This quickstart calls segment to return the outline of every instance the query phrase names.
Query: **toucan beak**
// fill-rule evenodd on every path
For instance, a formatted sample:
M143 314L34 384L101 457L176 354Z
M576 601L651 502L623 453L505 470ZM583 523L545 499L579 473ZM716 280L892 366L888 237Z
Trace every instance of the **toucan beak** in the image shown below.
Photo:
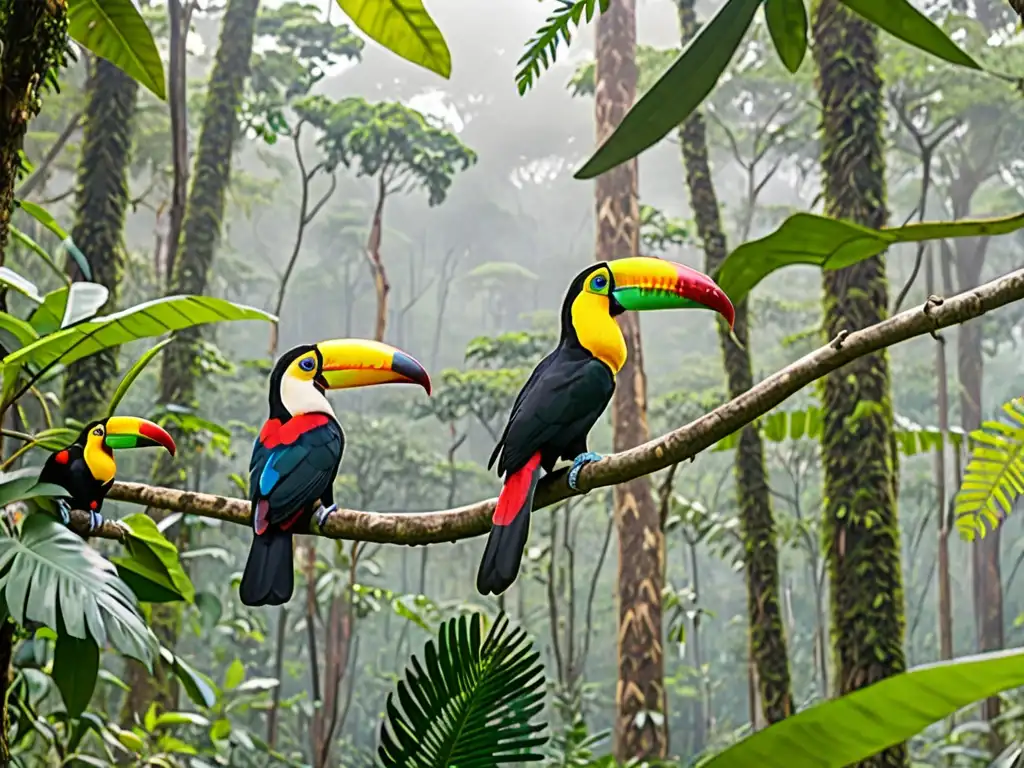
M173 457L176 452L176 446L170 434L157 424L143 418L115 416L108 419L105 425L106 434L104 440L107 447L114 449L119 449L163 446Z
M611 261L608 265L613 277L612 296L623 309L637 311L702 307L714 310L723 316L732 329L735 317L735 309L729 298L710 277L699 271L678 263L651 257L630 257Z
M322 368L316 382L325 389L345 389L391 383L412 383L423 387L429 396L431 392L431 384L428 373L420 363L404 352L381 342L359 339L339 339L320 342L316 344L322 356Z

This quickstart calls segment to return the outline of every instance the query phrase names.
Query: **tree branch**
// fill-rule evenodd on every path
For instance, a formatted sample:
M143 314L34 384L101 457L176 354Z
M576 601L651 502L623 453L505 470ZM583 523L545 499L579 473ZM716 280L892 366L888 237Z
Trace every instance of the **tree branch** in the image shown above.
M1000 307L1024 298L1024 268L945 300L932 297L928 302L867 328L843 335L755 385L748 391L689 424L635 448L611 455L582 469L577 482L584 491L619 484L692 458L767 412L809 384L857 358L904 341L973 319ZM320 535L329 538L411 545L447 542L483 535L488 531L496 499L492 498L455 509L422 513L380 513L341 509L331 515ZM134 483L116 482L107 497L159 509L179 511L243 525L250 525L249 501ZM567 486L567 469L561 468L542 479L535 496L534 510L550 506L576 494ZM106 538L121 538L117 524L108 521L95 535ZM74 525L85 513L76 511Z

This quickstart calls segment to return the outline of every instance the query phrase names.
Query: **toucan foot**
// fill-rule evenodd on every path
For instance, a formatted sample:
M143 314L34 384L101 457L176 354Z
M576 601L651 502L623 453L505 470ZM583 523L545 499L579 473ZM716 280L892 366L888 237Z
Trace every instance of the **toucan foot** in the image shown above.
M88 531L91 534L98 530L104 523L104 518L100 513L94 510L90 510L90 519Z
M71 521L71 507L69 503L62 499L56 499L57 509L62 523L65 527L69 526Z
M315 518L318 529L322 530L325 525L327 520L331 514L337 510L337 504L332 504L328 507L324 507L322 504L315 514Z
M576 485L579 473L583 466L587 464L599 461L603 458L600 454L590 451L588 451L577 456L574 460L568 476L568 484L571 489L575 491L579 490Z

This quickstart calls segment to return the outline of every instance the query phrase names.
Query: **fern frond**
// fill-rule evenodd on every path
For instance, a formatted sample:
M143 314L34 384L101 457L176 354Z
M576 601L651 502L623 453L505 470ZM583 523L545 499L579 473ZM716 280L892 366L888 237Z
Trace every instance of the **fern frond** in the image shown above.
M519 94L523 95L531 88L543 69L549 69L555 62L559 45L562 40L567 47L571 42L573 30L581 25L581 19L585 16L585 20L588 24L593 18L595 7L599 5L601 14L607 10L610 0L558 0L559 7L546 20L544 24L527 44L526 50L517 63L520 68L516 75L516 80Z
M994 530L1010 512L1016 499L1024 493L1024 398L1018 398L1001 405L1006 418L1001 421L988 421L970 435L974 447L955 501L956 524L962 537L968 540L985 536L989 529Z

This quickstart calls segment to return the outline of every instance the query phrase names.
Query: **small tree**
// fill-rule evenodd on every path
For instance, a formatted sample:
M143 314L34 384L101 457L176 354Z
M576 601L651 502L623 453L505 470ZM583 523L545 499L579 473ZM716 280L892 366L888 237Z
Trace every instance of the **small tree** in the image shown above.
M377 298L375 339L383 340L387 316L387 299L390 288L381 254L382 224L385 201L389 196L423 190L427 192L429 205L436 206L444 201L455 174L476 163L476 154L462 143L456 135L440 126L436 121L407 106L392 102L371 103L361 98L348 98L336 103L316 95L304 101L303 118L326 135L334 137L341 162L355 170L357 176L368 176L376 180L376 200L366 247Z

